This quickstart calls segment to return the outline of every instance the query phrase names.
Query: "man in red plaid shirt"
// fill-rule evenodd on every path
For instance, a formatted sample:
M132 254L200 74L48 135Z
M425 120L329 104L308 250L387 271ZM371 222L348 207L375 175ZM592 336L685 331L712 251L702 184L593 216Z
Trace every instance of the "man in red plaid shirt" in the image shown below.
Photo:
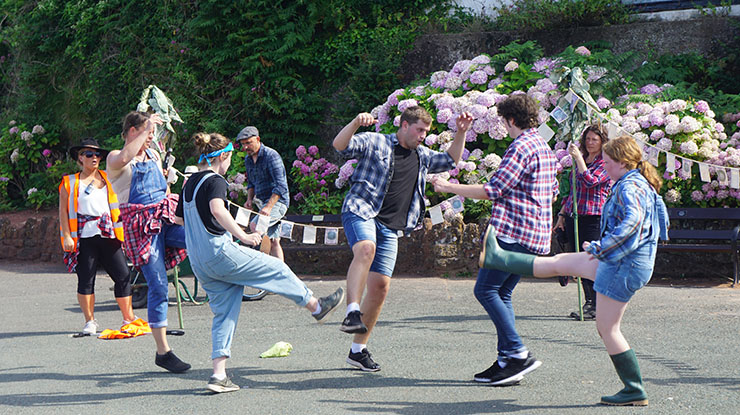
M434 181L435 192L453 193L469 198L489 200L493 201L490 226L494 228L501 247L507 250L543 255L550 251L553 197L559 192L556 177L557 159L546 142L537 131L538 104L524 94L515 94L498 104L497 108L509 135L515 139L507 149L498 168L488 183L481 185L452 184L440 178ZM473 377L475 381L499 386L515 384L522 380L524 375L534 370L542 364L526 348L515 328L515 317L511 302L512 292L522 276L504 271L480 268L473 293L489 315L496 328L498 340L498 357L491 367Z

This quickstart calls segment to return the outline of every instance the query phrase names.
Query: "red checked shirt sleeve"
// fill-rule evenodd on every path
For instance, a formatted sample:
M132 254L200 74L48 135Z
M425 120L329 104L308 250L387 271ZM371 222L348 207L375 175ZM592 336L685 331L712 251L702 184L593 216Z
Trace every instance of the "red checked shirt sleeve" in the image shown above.
M587 170L576 175L576 186L578 210L578 215L601 215L603 207L608 197L611 186L611 181L604 167L603 157L599 156L588 166ZM569 194L564 203L566 213L572 213L572 194Z

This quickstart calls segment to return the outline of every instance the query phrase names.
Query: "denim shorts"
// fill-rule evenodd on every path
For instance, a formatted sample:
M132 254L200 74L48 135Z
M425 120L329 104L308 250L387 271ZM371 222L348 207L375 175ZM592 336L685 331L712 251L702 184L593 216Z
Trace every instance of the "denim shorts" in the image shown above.
M376 244L375 255L370 270L386 276L392 276L396 261L398 246L398 236L397 231L392 230L375 219L366 220L350 212L344 212L341 216L345 234L351 248L358 242L366 240L371 241Z
M651 277L653 272L657 247L657 243L653 242L642 246L635 251L629 254L617 262L611 263L600 261L596 272L596 276L594 284L594 290L612 299L622 302L628 302L637 290L641 288L647 284Z
M266 236L272 240L280 239L280 221L285 215L287 208L282 202L276 202L271 211L268 229L266 232ZM264 204L261 200L255 198L253 201L257 212L261 210ZM251 221L256 225L258 218L259 217L255 215Z

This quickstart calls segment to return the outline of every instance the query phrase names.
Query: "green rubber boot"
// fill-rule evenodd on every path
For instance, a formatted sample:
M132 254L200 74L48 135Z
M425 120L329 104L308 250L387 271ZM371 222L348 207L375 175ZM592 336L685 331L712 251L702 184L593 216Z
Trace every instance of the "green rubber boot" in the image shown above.
M493 226L489 225L484 236L484 241L482 250L479 259L479 268L493 269L505 271L520 275L533 275L533 267L535 255L504 250L498 244Z
M618 375L626 387L616 394L611 396L603 396L600 404L618 406L647 406L649 401L645 392L639 367L634 351L630 349L625 352L610 356Z

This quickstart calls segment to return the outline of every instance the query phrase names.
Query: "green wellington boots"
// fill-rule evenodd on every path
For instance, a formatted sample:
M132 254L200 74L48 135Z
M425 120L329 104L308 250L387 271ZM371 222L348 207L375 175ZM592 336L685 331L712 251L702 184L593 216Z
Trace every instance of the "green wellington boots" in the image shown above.
M479 259L479 268L495 269L509 272L520 275L533 275L533 270L535 255L504 250L498 245L493 227L489 225L484 236L483 247Z
M642 379L639 367L634 351L630 349L624 352L614 355L609 355L621 380L626 387L616 394L611 396L603 396L600 404L618 406L648 406L648 399L643 387Z

